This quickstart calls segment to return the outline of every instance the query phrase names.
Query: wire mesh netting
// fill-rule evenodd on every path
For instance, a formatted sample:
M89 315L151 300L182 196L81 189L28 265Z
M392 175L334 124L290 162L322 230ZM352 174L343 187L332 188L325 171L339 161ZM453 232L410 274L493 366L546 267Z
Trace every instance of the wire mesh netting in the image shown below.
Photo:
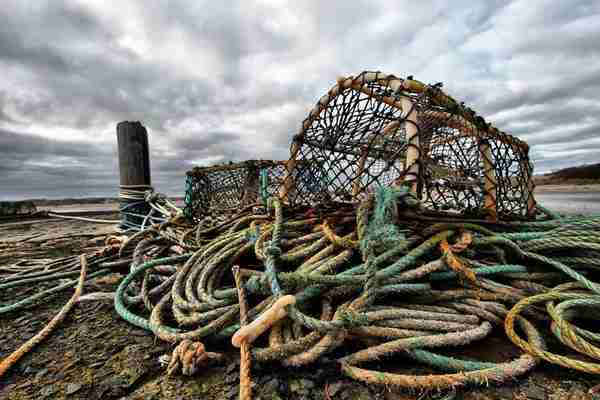
M391 184L401 176L407 145L405 132L397 127L397 121L401 118L402 110L377 99L378 95L385 96L388 89L385 83L376 83L367 87L377 95L372 96L356 89L339 90L335 87L321 99L315 108L303 122L303 129L294 139L292 146L292 158L286 196L291 203L315 203L332 200L339 201L353 201L370 186Z
M378 72L366 72L339 80L318 102L303 122L299 133L294 137L291 147L291 157L288 162L251 160L240 163L198 168L188 172L186 188L186 215L193 219L216 212L226 213L270 196L279 196L291 205L311 205L330 202L358 202L380 186L407 185L414 191L426 211L466 216L508 219L535 217L535 201L533 194L532 166L528 157L529 148L526 143L494 128L472 110L444 93L440 84L426 85L409 77L404 79Z
M473 216L487 216L493 218L530 218L536 206L533 196L532 167L529 161L527 144L494 128L472 110L443 93L440 84L426 85L411 78L403 79L378 72L364 72L354 77L342 78L318 102L303 122L300 132L294 138L282 195L291 204L311 204L330 201L358 201L380 185L410 184L427 210Z
M185 206L184 213L188 219L197 221L206 216L220 214L227 214L237 211L242 208L258 203L271 196L277 196L283 180L285 171L285 162L281 161L259 160L249 160L245 162L224 164L208 167L196 167L187 172L186 181Z

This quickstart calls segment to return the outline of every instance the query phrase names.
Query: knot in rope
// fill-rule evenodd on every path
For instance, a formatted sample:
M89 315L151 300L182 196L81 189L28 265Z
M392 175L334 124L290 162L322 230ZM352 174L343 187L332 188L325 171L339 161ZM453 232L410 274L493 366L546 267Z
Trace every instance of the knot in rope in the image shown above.
M467 231L463 231L459 239L455 243L451 244L445 239L440 242L440 249L443 255L443 259L447 266L451 268L459 277L459 279L468 281L475 284L477 281L475 273L462 261L454 254L457 253L464 252L472 242L473 238L471 233Z
M170 362L167 368L167 374L169 376L181 369L182 375L190 376L194 374L202 367L207 365L211 360L220 361L224 358L222 355L218 353L207 352L204 345L198 341L195 342L187 339L184 340L176 346L172 354Z
M275 244L271 241L268 245L265 246L264 251L265 255L269 257L278 258L281 256L282 252L281 248Z

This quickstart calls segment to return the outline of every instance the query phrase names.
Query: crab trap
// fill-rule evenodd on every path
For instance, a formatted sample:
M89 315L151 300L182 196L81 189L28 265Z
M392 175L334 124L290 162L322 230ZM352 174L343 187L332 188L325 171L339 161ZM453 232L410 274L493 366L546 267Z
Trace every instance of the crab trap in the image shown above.
M317 103L303 122L299 133L294 137L281 195L290 204L313 204L331 201L344 202L358 202L378 186L408 185L420 200L425 210L463 216L486 217L490 219L522 219L533 218L535 211L534 189L528 144L493 127L469 108L445 94L439 85L426 85L411 78L404 79L378 72L364 72L358 75L340 79Z
M249 160L244 162L223 164L207 167L196 167L187 172L186 181L185 204L184 213L189 220L197 221L206 216L222 214L230 214L251 205L263 202L269 197L278 195L285 173L285 161L257 160Z

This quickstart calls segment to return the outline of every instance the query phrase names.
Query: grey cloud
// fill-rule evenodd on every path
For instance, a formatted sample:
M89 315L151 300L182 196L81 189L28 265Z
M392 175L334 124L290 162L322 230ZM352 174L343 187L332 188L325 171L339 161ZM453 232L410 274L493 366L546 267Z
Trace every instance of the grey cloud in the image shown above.
M181 193L185 171L197 163L264 158L287 159L290 142L306 114L340 74L357 73L364 69L379 69L402 76L410 74L431 84L443 80L450 95L467 103L500 128L531 141L538 172L592 161L600 145L592 140L600 134L600 27L600 6L594 1L537 3L529 0L448 3L444 1L304 1L282 6L251 2L169 1L131 1L111 13L112 4L44 1L31 5L19 0L9 0L0 11L0 156L0 196L40 193L70 194L114 194L117 180L114 126L120 120L140 120L149 128L152 156L153 181L159 190L174 194Z
M17 197L20 190L32 197L44 197L44 193L57 193L54 197L67 196L71 193L85 195L86 188L111 191L111 183L114 188L118 187L118 176L116 172L115 148L85 142L75 141L63 142L40 137L29 133L0 130L0 197Z
M534 87L522 92L508 94L504 96L500 95L495 101L489 102L487 108L498 110L504 110L510 108L515 108L527 105L546 104L571 98L575 98L588 95L594 96L600 88L600 69L588 73L570 74L562 79L558 79L547 87ZM600 44L597 51L600 57Z

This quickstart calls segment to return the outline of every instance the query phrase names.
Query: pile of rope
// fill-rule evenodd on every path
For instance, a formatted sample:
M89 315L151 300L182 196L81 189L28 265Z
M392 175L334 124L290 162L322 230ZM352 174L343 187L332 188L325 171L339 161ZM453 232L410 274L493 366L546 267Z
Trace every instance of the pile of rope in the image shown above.
M246 366L242 387L249 392L249 362L275 362L294 367L335 359L345 376L373 384L425 389L508 381L532 369L540 358L570 368L596 373L598 365L547 352L543 332L545 320L551 322L550 331L569 348L596 359L599 353L592 343L598 335L572 324L573 317L595 318L600 286L589 279L600 266L600 216L568 217L527 222L449 221L437 224L419 216L417 200L405 189L384 188L356 207L341 204L316 208L284 208L277 199L270 199L267 209L251 206L215 227L190 226L169 222L146 230L130 238L120 250L134 249L130 274L121 282L115 297L115 309L124 319L173 344L230 339L235 347L241 347ZM509 338L525 352L520 357L500 363L445 356L443 348L468 346L500 329L506 329ZM363 364L400 354L441 371L438 375L405 375L366 369ZM352 341L355 351L349 352L346 343ZM546 312L536 305L545 302ZM232 267L238 274L234 281Z
M600 216L549 217L528 222L492 222L484 220L433 219L420 213L420 203L407 188L380 188L357 206L343 203L308 207L288 207L271 197L266 205L254 204L212 225L190 224L177 210L166 222L156 223L128 237L111 238L103 251L87 255L85 275L81 258L75 256L44 263L16 264L1 272L0 289L57 281L56 285L0 308L0 315L27 307L47 296L125 267L128 271L113 297L116 310L123 319L176 346L167 371L191 374L209 363L223 361L223 355L206 351L215 341L228 340L241 351L241 397L251 398L251 363L279 363L293 368L318 363L333 365L348 377L371 384L428 390L450 389L469 384L483 385L508 381L531 370L541 359L569 368L598 374L600 365L573 355L549 353L545 343L550 333L568 348L591 359L599 359L598 334L574 324L576 318L597 320L600 288L592 279L600 265ZM460 351L501 329L524 353L515 359L499 363L446 356L448 348ZM374 361L383 360L398 354L441 372L437 374L409 375L371 369Z

